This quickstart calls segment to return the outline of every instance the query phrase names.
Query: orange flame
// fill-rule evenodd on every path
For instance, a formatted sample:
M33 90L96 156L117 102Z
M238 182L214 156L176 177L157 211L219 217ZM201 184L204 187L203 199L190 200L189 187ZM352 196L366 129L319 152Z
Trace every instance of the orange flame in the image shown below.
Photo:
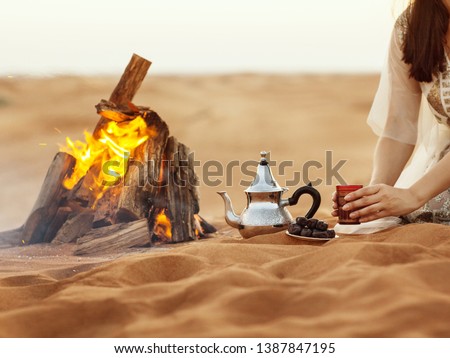
M73 142L70 138L66 138L67 146L59 149L75 157L76 161L75 167L71 176L65 179L64 186L68 189L72 189L93 165L101 165L101 170L97 182L98 188L93 189L100 194L105 188L116 183L126 174L128 159L133 153L134 149L146 141L150 137L155 135L147 126L145 121L140 115L131 121L121 122L120 123L112 121L108 122L105 128L100 130L98 139L91 135L85 131L85 142L77 141Z
M167 215L167 209L162 209L158 214L156 217L155 221L154 230L153 230L155 235L157 236L162 240L167 239L171 239L172 237L172 228L170 220Z
M201 225L202 220L200 216L198 214L194 214L195 230L195 234L197 238L205 237L204 236L204 231Z

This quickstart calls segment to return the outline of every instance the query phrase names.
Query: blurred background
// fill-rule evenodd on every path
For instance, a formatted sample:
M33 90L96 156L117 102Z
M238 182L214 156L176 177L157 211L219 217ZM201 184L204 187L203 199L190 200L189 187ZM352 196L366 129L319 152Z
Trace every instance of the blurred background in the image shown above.
M346 163L339 172L346 182L366 184L370 177L372 153L376 138L365 123L375 93L394 21L405 5L406 0L276 0L183 1L179 0L130 0L126 2L99 0L58 1L54 0L16 0L3 5L0 15L0 158L0 231L21 225L29 214L49 165L65 138L83 139L83 130L92 131L98 119L94 106L103 98L108 98L133 52L153 61L148 75L134 100L135 104L151 106L168 123L171 133L194 150L195 158L202 163L215 159L225 166L232 161L258 160L260 150L271 151L271 157L278 162L290 159L295 164L280 177L276 166L273 170L280 185L285 185L311 159L324 166L309 173L310 180L326 178L325 151L333 152L333 166L343 159ZM232 183L223 182L215 188L201 183L201 214L209 220L222 220L223 205L216 190L229 190L238 213L245 205L244 187L238 184L241 178L250 179L235 168L231 168ZM317 187L324 197L319 216L329 217L331 193L338 182L334 179ZM306 198L299 206L290 210L294 215L303 214L309 204ZM199 167L198 174L202 179L204 171Z
M197 0L130 0L126 2L103 0L17 0L3 4L0 16L0 40L1 48L0 75L104 74L119 73L132 51L154 60L154 71L159 74L253 72L372 72L379 71L394 18L404 5L405 0L323 0L319 1L301 0L237 0L219 1Z

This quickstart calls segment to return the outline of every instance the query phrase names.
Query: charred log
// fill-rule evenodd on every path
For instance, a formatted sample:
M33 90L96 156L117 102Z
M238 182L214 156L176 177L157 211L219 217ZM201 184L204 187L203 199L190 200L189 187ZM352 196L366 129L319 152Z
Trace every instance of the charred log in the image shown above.
M151 65L151 62L135 54L134 53L131 59L116 87L113 91L109 99L109 101L117 105L126 105L133 100L134 97L141 85ZM110 120L106 118L101 117L94 130L94 136L97 136L100 130Z
M45 178L39 195L30 215L24 225L22 235L23 244L30 244L42 242L46 239L46 233L52 231L60 229L51 225L58 225L62 223L58 220L54 220L55 216L62 205L67 189L64 188L63 183L64 179L70 175L75 164L75 160L71 155L60 152L55 157L49 169Z
M88 255L110 253L117 253L126 248L149 246L151 243L151 237L148 228L147 219L143 219L129 223L123 223L92 230L82 237L77 240L77 248L74 255Z

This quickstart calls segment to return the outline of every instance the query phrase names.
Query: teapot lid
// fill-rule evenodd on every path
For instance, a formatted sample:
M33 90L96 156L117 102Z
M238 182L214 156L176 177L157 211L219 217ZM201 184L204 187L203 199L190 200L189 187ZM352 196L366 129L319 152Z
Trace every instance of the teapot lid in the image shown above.
M250 193L269 192L281 192L285 190L281 187L280 187L276 180L274 179L270 169L269 164L266 158L267 152L264 151L260 153L261 157L260 162L257 168L256 176L254 180L250 186L244 191Z

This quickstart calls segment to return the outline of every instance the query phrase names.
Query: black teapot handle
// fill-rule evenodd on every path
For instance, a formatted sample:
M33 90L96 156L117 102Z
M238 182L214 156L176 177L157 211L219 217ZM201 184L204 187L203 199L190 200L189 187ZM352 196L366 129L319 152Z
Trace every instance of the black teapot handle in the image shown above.
M289 205L292 206L297 204L301 195L305 194L309 194L312 198L313 199L313 203L310 209L306 215L305 216L307 219L312 218L319 208L321 203L321 196L319 192L314 188L313 188L311 183L310 183L306 186L301 187L294 192L291 198L288 199Z

